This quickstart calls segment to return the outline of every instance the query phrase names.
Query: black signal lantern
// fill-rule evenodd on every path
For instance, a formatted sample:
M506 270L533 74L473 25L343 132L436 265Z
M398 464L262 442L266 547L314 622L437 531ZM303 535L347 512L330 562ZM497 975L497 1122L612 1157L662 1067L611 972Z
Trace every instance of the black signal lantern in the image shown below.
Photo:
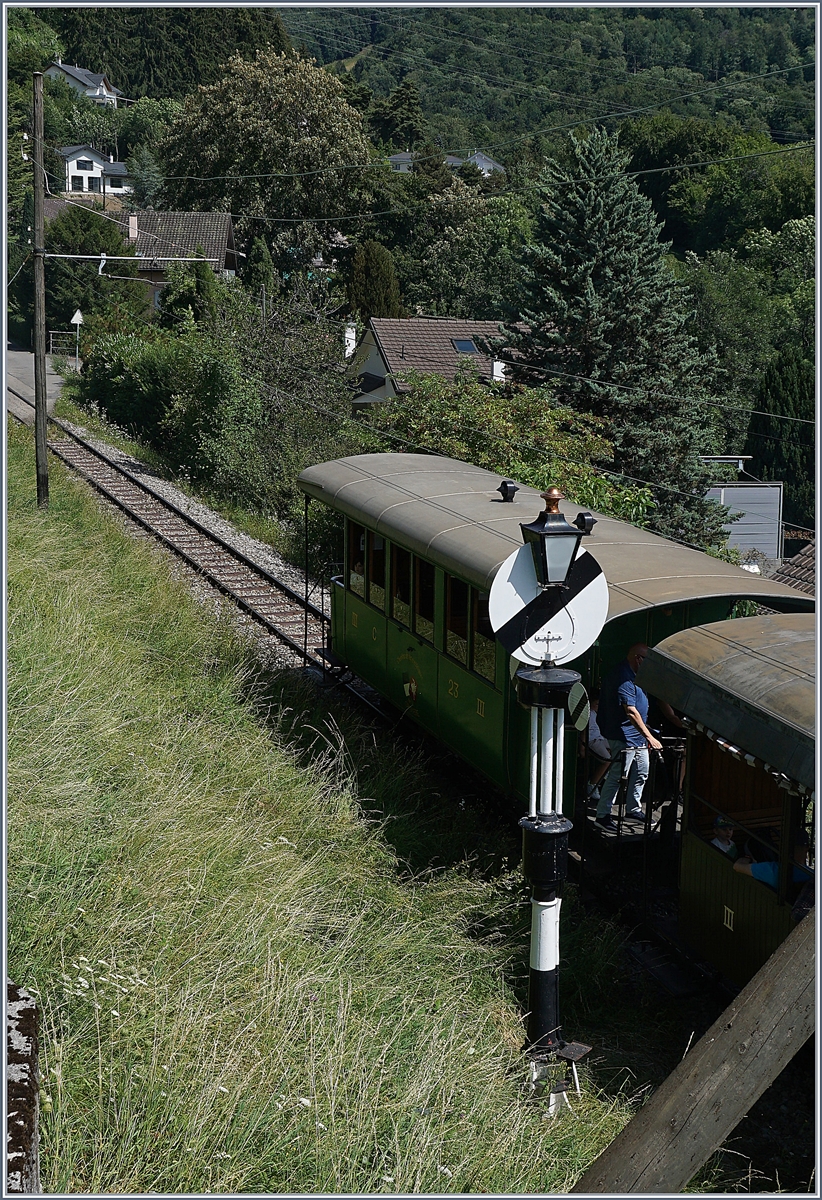
M544 590L565 585L578 551L580 541L586 529L570 524L559 510L559 500L563 498L559 489L553 487L540 494L547 504L545 508L530 524L520 524L525 543L530 546L535 568L536 576L540 589Z

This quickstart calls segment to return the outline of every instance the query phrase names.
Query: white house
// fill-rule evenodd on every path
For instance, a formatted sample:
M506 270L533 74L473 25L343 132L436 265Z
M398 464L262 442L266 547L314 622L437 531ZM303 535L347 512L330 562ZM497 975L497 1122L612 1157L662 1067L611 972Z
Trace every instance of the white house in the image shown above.
M465 163L470 163L477 167L486 178L492 174L497 172L505 174L505 170L503 166L488 155L481 151L473 151L469 156L463 157L449 154L446 158L447 164L456 170Z
M128 180L126 164L114 161L112 156L104 155L88 146L70 146L59 149L58 153L65 163L65 192L76 194L89 194L121 196L134 190Z
M445 161L454 171L465 163L471 163L477 167L486 178L497 171L505 175L505 170L502 165L481 151L473 151L469 156L463 157L449 154L445 156ZM415 154L408 151L403 151L389 156L388 161L393 172L410 173L413 169Z
M122 92L111 85L106 75L93 73L83 68L63 64L59 59L45 70L44 75L51 78L62 78L74 90L90 99L96 104L117 107L118 97L122 96Z

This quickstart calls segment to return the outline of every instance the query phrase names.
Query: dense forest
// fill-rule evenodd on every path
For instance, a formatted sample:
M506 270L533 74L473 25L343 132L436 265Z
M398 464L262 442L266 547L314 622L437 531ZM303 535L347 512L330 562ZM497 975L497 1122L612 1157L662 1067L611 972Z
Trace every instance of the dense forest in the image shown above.
M750 453L752 475L789 480L784 518L798 527L813 525L814 19L812 8L259 8L18 8L9 18L9 275L16 280L26 259L30 169L19 149L30 122L30 74L56 57L108 74L130 103L103 111L55 81L46 84L46 166L59 191L58 145L86 143L129 163L135 207L230 211L244 259L247 294L277 296L293 327L333 321L412 313L505 321L513 345L524 320L530 329L519 350L531 365L516 382L566 414L589 465L571 481L581 497L701 544L721 543L715 520L694 500L701 487L700 453ZM53 268L49 321L58 328L82 289L90 359L96 329L102 363L131 360L137 351L103 341L127 333L178 370L184 337L202 351L202 311L218 311L217 301L187 303L201 285L179 280L169 291L164 332L147 335L137 287L126 279L110 289L75 268ZM475 403L469 380L453 390L416 388L425 411L389 414L389 423L421 440L443 412ZM106 249L113 233L76 214L51 223L53 245ZM329 367L326 343L311 338L315 360L278 341L278 355L297 354L290 395L307 395L305 378ZM485 177L470 162L453 171L444 156L483 148L505 169ZM25 274L12 290L12 310L22 322L31 307ZM388 170L387 155L411 149L414 171L399 175ZM225 327L214 341L216 358L236 351ZM273 449L272 472L294 449ZM254 409L265 427L271 412L261 400ZM237 304L226 294L220 302L239 321ZM603 442L585 441L581 417ZM530 450L518 467L528 477Z

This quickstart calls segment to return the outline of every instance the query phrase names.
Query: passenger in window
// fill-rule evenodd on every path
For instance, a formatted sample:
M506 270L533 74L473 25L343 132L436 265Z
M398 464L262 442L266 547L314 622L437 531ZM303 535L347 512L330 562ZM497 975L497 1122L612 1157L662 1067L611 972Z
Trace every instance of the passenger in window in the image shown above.
M734 870L749 875L776 890L778 882L779 864L774 850L749 841L746 846L746 856L738 859L733 864ZM808 837L804 830L800 830L796 837L793 849L792 883L804 883L813 878L813 873L807 865L808 851Z
M739 856L739 850L733 839L734 824L725 817L720 815L715 818L713 829L714 836L710 844L724 853L731 861L735 861Z

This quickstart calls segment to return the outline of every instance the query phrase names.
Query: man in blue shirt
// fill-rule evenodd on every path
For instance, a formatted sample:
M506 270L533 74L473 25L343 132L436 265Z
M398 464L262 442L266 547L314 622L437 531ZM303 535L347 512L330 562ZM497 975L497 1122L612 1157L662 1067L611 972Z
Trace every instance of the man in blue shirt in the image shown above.
M613 761L601 787L600 799L597 806L597 823L606 828L615 828L611 816L611 807L618 790L622 773L623 752L626 756L627 777L626 796L626 817L645 819L641 803L643 790L649 773L649 748L661 750L661 743L647 727L648 696L635 682L635 674L648 652L648 646L639 642L630 648L624 661L606 677L601 690L598 717L600 731L608 740Z

